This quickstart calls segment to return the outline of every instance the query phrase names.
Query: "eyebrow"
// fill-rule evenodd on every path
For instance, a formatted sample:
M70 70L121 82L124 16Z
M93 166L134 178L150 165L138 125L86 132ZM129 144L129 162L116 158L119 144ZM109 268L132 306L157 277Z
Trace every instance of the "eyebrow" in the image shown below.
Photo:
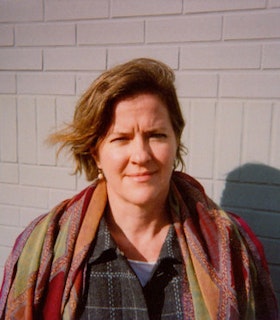
M157 127L146 130L141 131L146 134L147 133L151 133L165 131L163 132L167 131L167 128L163 126L159 127ZM134 132L134 130L130 131L131 130L127 131L123 131L115 130L117 131L113 131L109 132L109 135L127 135L132 134L130 133Z
M108 135L127 135L131 134L131 131L112 131L108 133L110 134Z

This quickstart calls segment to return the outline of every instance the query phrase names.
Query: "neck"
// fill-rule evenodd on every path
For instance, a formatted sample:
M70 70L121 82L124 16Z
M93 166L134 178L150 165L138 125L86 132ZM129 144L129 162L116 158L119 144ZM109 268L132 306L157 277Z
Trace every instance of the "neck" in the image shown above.
M107 214L106 217L110 232L120 249L130 259L145 261L153 261L157 260L159 253L168 231L170 224L169 212L165 204L142 207L130 204L124 205L115 202L111 203L109 197L110 209Z
M110 193L108 195L110 207L110 222L123 230L137 234L143 231L147 232L147 230L157 229L163 225L169 220L168 207L166 201L156 202L155 201L150 204L140 205L131 203L124 201L120 201L114 197L110 197Z

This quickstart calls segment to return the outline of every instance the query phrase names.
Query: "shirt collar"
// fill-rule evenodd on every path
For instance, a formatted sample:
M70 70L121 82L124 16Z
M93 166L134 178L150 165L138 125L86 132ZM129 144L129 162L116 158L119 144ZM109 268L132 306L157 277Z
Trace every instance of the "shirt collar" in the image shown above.
M158 262L160 262L164 260L169 260L174 262L175 263L180 263L182 262L182 258L180 248L176 234L175 229L173 224L171 224L167 235L161 250L159 257Z
M88 262L89 264L103 262L113 260L117 258L117 254L120 254L120 251L119 251L115 242L110 234L104 215L101 220L99 225L93 250L91 257L90 257Z

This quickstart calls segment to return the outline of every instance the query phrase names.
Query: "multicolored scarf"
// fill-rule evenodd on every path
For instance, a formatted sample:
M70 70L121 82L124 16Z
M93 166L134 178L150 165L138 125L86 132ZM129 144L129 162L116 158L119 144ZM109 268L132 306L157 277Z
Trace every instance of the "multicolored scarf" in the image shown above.
M183 256L185 267L184 291L182 297L186 319L278 319L277 305L262 247L244 221L234 215L225 213L206 196L200 184L188 175L181 173L173 173L171 185L170 199L173 220ZM7 260L0 298L0 319L77 319L77 313L82 299L86 272L87 260L99 223L107 203L106 185L104 181L92 185L70 200L65 201L48 213L32 222L18 238L11 254Z

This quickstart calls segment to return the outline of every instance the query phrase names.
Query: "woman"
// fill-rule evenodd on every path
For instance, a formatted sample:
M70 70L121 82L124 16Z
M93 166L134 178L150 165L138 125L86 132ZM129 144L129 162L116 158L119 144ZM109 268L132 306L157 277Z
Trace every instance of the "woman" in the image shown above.
M277 319L277 308L267 267L261 246L246 224L239 217L224 212L206 196L200 184L188 175L173 170L179 166L183 167L181 136L184 124L174 85L174 74L167 66L160 62L148 59L136 59L105 72L90 87L78 103L73 121L67 128L51 136L51 141L60 143L71 150L76 161L76 172L85 171L87 178L94 183L76 196L60 204L48 214L38 218L20 235L7 262L1 294L1 319L202 319Z

